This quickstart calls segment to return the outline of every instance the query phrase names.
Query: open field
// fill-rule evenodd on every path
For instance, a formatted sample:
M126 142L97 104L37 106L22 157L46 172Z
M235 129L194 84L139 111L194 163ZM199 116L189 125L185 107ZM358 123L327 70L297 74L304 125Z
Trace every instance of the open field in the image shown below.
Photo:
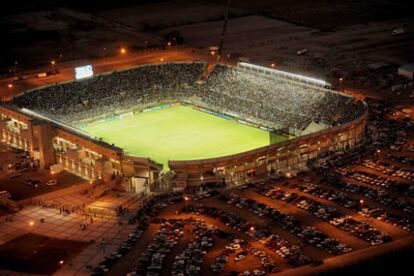
M303 0L292 1L286 0L266 0L258 2L254 1L243 0L232 2L232 7L251 12L258 13L297 24L309 26L323 30L358 24L362 24L393 19L399 19L411 16L408 7L409 3L407 1L397 0L388 1L374 0L359 1L349 0L330 0L332 1L318 0L311 1ZM208 2L221 4L225 4L228 0L209 0Z
M95 137L99 137L108 142L124 148L128 154L139 156L147 156L167 166L168 160L191 160L218 157L234 154L269 145L269 133L265 131L238 123L235 121L222 118L195 110L187 106L174 106L171 107L138 114L127 118L91 125L83 129ZM280 135L280 140L286 139Z
M410 62L413 57L411 49L413 45L412 20L406 19L385 21L376 23L345 26L335 31L325 31L307 26L298 25L285 21L257 15L251 15L229 19L224 45L224 52L235 58L241 56L248 57L252 63L260 63L267 66L274 62L279 69L301 73L311 76L325 79L331 77L331 72L338 68L342 70L351 70L358 66L379 62L395 64ZM198 23L164 29L157 33L163 35L174 30L179 30L188 45L201 48L212 45L217 45L222 29L223 21L219 21ZM405 34L398 36L392 36L390 31L403 26L407 30ZM304 55L297 55L297 49L308 48L308 53Z
M168 27L184 25L192 23L203 22L215 20L218 20L224 17L225 7L224 5L210 3L203 1L176 0L178 1L170 1L152 2L144 5L140 4L136 6L128 7L123 7L101 11L96 13L97 15L112 21L120 22L128 26L138 29L138 30L151 31ZM246 13L232 7L231 12L234 15L240 15ZM168 16L164 15L168 12Z

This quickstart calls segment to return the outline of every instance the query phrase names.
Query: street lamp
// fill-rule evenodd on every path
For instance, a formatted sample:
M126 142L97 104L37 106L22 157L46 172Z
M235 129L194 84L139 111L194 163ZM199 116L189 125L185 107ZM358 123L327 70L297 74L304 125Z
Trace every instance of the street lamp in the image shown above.
M360 205L361 210L362 209L364 202L364 200L362 199L359 201Z
M13 84L9 83L8 86L9 89L13 88Z
M55 70L55 60L52 60L51 62L52 68L52 72L56 71Z
M187 209L187 202L191 199L187 196L184 196L185 209L186 207Z
M120 53L123 55L126 54L126 47L125 49L124 47L120 49Z
M340 86L340 91L342 91L342 86L343 78L341 77L339 78Z
M275 66L275 63L272 63L271 66L273 68L275 68L276 64Z

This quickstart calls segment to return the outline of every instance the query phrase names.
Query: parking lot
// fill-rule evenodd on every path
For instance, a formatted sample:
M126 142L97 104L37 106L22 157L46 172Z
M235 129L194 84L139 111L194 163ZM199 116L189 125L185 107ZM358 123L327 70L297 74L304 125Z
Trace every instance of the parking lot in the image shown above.
M169 270L173 275L191 274L208 275L214 274L229 275L261 275L278 272L282 275L306 275L317 267L319 271L333 268L340 262L351 263L381 252L412 244L412 214L394 208L363 195L364 202L349 189L358 187L365 188L363 184L354 183L350 186L346 184L346 177L336 174L337 181L344 181L337 185L331 178L325 179L311 172L296 178L284 178L280 180L269 180L256 184L251 184L227 190L205 192L197 195L175 195L168 197L155 198L137 213L136 220L129 221L137 226L133 236L115 252L107 255L106 260L94 269L95 276L104 273L108 275L167 275Z
M85 183L85 180L70 173L64 171L56 175L52 175L49 170L46 170L38 168L35 161L28 158L24 152L10 150L3 146L0 152L0 192L6 191L9 198L15 201L18 201L63 189L80 184Z

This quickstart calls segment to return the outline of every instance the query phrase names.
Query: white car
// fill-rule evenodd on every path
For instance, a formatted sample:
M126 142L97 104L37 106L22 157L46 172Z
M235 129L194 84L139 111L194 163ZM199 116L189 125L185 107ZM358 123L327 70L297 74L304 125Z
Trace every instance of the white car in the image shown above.
M50 180L46 182L46 185L49 186L53 186L57 184L59 182L56 180Z

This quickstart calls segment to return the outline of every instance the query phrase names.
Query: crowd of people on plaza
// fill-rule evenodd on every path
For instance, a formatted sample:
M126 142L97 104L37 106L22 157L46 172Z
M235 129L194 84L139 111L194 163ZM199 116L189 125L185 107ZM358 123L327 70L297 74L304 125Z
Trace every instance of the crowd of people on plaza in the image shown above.
M356 118L364 112L365 108L361 102L355 102L353 98L329 91L324 88L295 81L274 75L267 75L240 68L217 64L207 77L205 76L206 63L200 62L186 63L166 63L154 65L146 65L127 70L117 71L82 80L53 85L34 91L28 92L14 99L13 103L20 107L25 107L63 122L71 124L87 119L95 118L105 115L119 114L136 107L159 103L168 100L179 101L191 98L196 99L199 104L205 107L243 119L277 128L290 128L301 131L313 121L325 125L334 125L343 123ZM197 82L204 78L206 82Z

